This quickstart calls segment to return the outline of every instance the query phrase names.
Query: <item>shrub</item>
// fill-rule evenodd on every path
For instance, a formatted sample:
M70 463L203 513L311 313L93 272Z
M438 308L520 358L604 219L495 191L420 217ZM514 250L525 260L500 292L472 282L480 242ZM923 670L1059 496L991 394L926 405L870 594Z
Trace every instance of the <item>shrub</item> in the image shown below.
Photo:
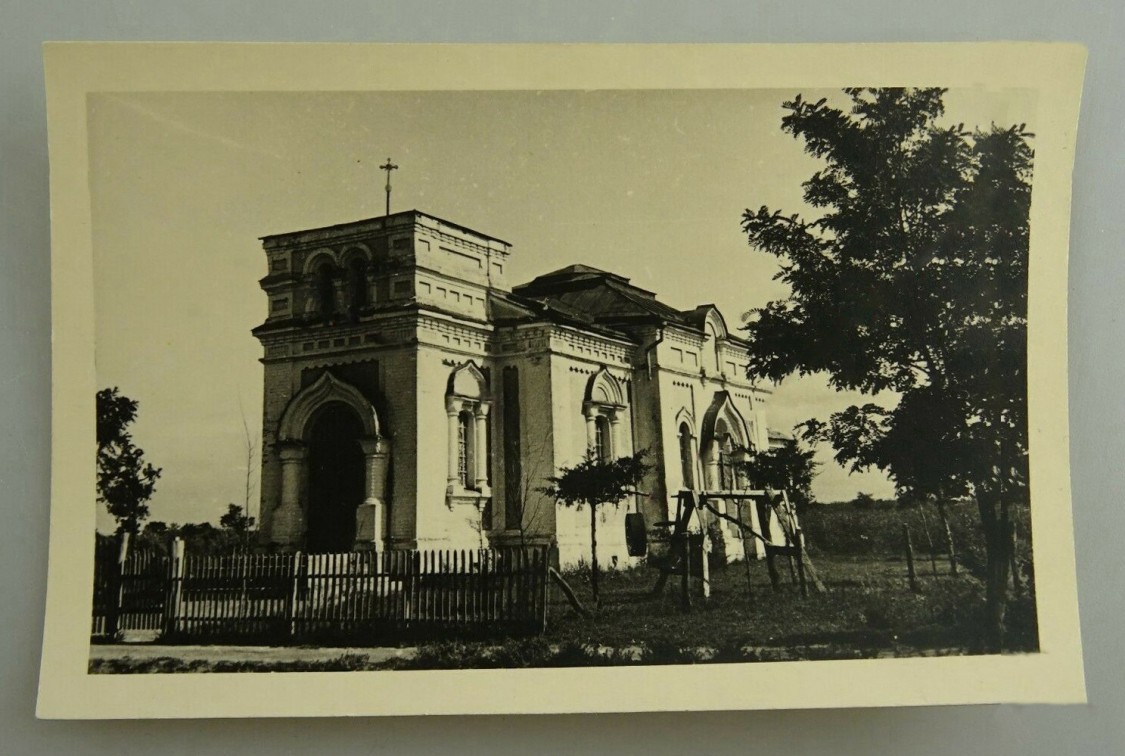
M872 495L864 492L861 492L855 497L851 503L854 508L859 509L865 509L865 510L874 508L876 499Z

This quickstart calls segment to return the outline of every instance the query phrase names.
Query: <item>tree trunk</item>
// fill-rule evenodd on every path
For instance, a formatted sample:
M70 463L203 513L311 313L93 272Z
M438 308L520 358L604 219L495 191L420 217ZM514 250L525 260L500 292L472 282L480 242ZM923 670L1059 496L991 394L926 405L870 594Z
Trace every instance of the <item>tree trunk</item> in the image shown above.
M909 586L912 592L917 593L921 593L917 580L912 543L908 524L904 523L901 525L902 531L903 545L907 562Z
M999 653L1003 647L1004 620L1007 598L1007 588L1011 558L1011 534L1007 507L1005 501L990 492L977 497L985 536L986 554L986 599L984 628L986 649L993 653Z
M1009 534L1008 538L1011 579L1014 593L1017 597L1021 595L1023 589L1017 555L1016 546L1015 523L1009 520L1008 526Z
M954 542L950 524L947 515L945 508L944 495L939 493L936 503L940 519L945 532L947 551L949 557L950 569L950 574L954 576L958 576L958 568Z
M925 515L924 510L924 501L919 506L919 511L921 518L924 533L926 537L929 550L929 557L931 564L932 576L937 577L936 551L932 537L929 529L928 520Z
M596 532L597 512L596 508L591 504L590 509L591 545L591 588L593 597L593 601L595 608L600 608L600 603L598 580L598 566Z

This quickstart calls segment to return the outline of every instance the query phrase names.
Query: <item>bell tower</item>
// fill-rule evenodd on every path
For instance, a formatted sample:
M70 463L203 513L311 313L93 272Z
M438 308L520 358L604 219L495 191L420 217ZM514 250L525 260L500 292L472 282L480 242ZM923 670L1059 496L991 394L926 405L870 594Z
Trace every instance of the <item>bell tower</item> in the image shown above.
M419 486L430 445L428 381L431 360L461 362L468 358L483 364L486 352L489 290L508 290L505 281L510 244L414 210L356 222L262 237L268 272L259 282L267 301L266 319L252 331L263 345L264 378L261 539L276 548L336 548L349 539L359 548L413 548L417 544ZM331 467L340 459L355 460L341 472ZM468 337L453 335L458 328L472 332ZM342 475L354 483L336 485ZM344 447L328 449L329 440Z

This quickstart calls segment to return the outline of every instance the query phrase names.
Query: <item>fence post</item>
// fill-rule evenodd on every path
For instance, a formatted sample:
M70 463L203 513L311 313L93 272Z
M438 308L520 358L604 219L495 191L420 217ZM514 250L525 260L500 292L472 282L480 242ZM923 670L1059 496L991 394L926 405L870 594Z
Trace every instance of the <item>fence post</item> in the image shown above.
M292 579L286 607L286 616L288 620L289 631L290 636L296 636L298 632L297 608L299 600L300 580L301 578L302 552L297 551L292 554Z
M177 634L180 615L185 567L184 563L185 543L181 538L177 537L172 542L169 569L169 576L165 604L165 614L163 634L165 637Z
M701 557L700 573L701 579L701 594L704 599L709 599L711 591L710 578L710 565L709 552L707 547L711 542L710 535L703 533L700 549Z
M912 591L916 593L920 592L917 580L914 561L914 556L909 527L905 522L902 526L903 538L907 561L909 583Z
M419 593L421 568L421 553L415 550L408 553L406 569L407 579L407 588L405 595L404 618L408 626L412 626L417 618L417 597Z
M800 595L806 598L808 594L806 578L804 555L804 537L802 529L798 528L795 532L795 543L797 562L796 567L799 579Z
M752 571L752 556L750 543L747 538L747 528L745 524L746 518L744 511L745 502L741 499L737 501L740 538L743 554L747 586L747 598L753 600Z
M122 607L124 590L124 572L129 553L130 535L129 531L122 531L119 535L119 545L117 557L111 573L111 588L110 595L111 599L107 606L106 629L106 636L112 640L116 640L119 631L120 615Z

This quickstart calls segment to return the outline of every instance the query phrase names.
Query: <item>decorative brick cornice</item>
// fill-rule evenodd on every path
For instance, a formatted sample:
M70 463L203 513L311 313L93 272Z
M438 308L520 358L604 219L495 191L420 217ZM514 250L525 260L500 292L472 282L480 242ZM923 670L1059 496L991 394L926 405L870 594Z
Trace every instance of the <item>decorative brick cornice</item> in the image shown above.
M705 340L701 333L684 327L672 325L667 325L664 330L664 342L680 344L697 348L701 348Z
M493 247L449 234L420 223L415 223L414 228L420 237L432 239L440 244L465 248L480 253L486 257L507 257L511 254L508 249Z

